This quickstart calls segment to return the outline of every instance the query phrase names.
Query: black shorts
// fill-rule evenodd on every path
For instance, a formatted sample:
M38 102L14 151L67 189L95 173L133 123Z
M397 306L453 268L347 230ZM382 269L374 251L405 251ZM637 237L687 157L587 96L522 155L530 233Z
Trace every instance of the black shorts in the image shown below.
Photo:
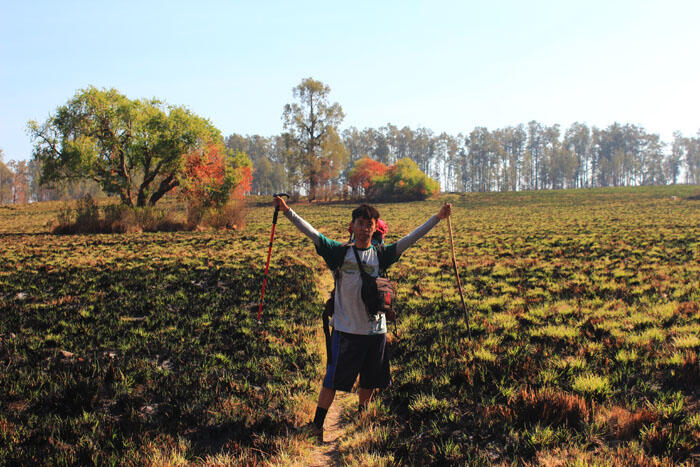
M323 383L325 388L350 392L359 372L360 378L360 387L365 389L386 388L390 383L390 377L389 354L386 343L386 334L368 335L356 335L333 330L331 337L331 349L332 359L327 366L327 371Z

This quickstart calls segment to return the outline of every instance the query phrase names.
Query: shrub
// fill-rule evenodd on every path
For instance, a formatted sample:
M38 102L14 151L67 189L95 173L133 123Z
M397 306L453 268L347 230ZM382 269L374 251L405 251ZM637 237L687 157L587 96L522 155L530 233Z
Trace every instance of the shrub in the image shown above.
M100 218L99 211L99 207L94 200L91 195L87 194L84 197L78 200L74 215L67 209L59 213L58 224L53 228L52 232L58 234L106 233L110 231L108 224L105 220Z
M384 200L423 200L439 192L439 183L429 177L420 170L415 162L407 158L398 160L395 165L390 166L386 174L373 179L371 191L373 197Z
M187 202L187 223L191 228L200 227L208 227L234 229L240 229L244 228L245 209L244 194L250 190L252 179L251 163L245 153L238 152L231 156L225 156L225 149L220 145L209 145L205 150L193 152L186 157L185 175L180 181L180 197Z
M224 204L219 206L205 207L201 205L195 204L188 206L188 223L192 226L208 227L241 230L245 227L245 217L247 213L245 201L237 199L231 199Z
M122 204L104 206L102 210L104 215L101 215L99 206L90 195L86 196L78 201L75 212L67 209L59 213L58 225L52 229L52 233L61 234L114 233L130 233L146 231L150 232L187 230L191 228L184 222L176 218L174 214L163 209L150 206L133 208Z
M412 160L407 158L401 159L395 164L389 167L380 162L364 157L356 162L348 175L349 186L353 189L353 193L364 192L365 197L377 200L392 201L423 200L439 192L439 183L424 174Z

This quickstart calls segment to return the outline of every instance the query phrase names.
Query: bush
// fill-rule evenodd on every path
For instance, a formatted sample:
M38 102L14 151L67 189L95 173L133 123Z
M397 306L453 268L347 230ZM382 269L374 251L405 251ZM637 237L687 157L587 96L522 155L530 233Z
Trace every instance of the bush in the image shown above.
M169 231L191 230L187 223L177 219L175 215L167 210L150 206L133 208L123 205L112 205L104 207L106 222L111 226L111 232L118 233L123 233Z
M66 208L59 214L58 223L51 231L56 234L118 233L125 233L188 230L192 229L186 222L176 219L174 215L166 210L149 206L134 208L121 204L103 206L104 216L100 216L100 207L89 194L78 201L75 211Z
M439 192L439 183L422 172L414 161L405 158L399 160L396 164L389 167L385 174L372 178L371 184L368 190L368 197L378 200L391 201L423 200Z
M244 200L240 199L231 199L223 205L217 206L206 206L196 203L192 203L188 205L187 216L187 221L190 226L203 228L210 227L220 229L227 229L242 230L245 226L245 218L247 211Z
M91 195L87 194L84 197L79 199L74 214L68 207L59 214L57 226L53 228L52 232L58 234L100 233L106 233L110 231L108 225L105 220L100 218L99 213L99 207L94 200Z

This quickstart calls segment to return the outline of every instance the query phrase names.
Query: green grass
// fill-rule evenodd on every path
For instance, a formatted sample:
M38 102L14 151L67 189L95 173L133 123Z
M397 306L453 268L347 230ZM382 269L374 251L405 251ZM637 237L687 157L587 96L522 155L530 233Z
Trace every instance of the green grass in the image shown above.
M223 449L243 458L271 450L276 438L284 437L307 417L309 399L315 394L321 358L313 335L317 327L316 312L319 305L312 268L285 256L271 266L263 325L258 325L248 306L258 300L262 276L259 259L239 247L240 240L229 234L182 234L55 236L4 235L3 267L0 271L0 350L2 398L0 417L0 457L8 462L24 464L37 460L53 463L143 463L155 455L149 445L180 446L176 452L188 460L213 456ZM264 441L255 436L266 432Z
M365 416L349 423L348 439L339 445L344 463L441 464L545 463L555 459L586 464L690 463L700 448L698 414L700 303L700 202L686 200L698 187L668 187L447 195L430 201L377 206L390 227L389 243L405 235L449 201L454 204L453 231L472 337L456 289L445 225L438 225L388 272L398 283L399 320L393 345L393 382ZM312 412L325 360L320 333L320 306L332 280L310 243L282 216L277 228L262 327L249 307L259 296L272 212L270 207L252 206L245 231L48 236L46 226L64 207L58 202L0 210L0 367L0 457L10 463L115 463L238 462L248 464L290 460L296 450L291 428L306 421ZM299 205L293 208L327 236L343 241L352 204Z

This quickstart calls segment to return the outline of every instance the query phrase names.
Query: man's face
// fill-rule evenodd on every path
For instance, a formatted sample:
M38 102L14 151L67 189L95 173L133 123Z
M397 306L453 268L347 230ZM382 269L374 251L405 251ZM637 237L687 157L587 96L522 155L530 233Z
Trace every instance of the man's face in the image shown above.
M356 239L364 243L365 242L370 241L373 234L376 230L376 219L368 219L359 217L354 220L353 225L353 231Z

